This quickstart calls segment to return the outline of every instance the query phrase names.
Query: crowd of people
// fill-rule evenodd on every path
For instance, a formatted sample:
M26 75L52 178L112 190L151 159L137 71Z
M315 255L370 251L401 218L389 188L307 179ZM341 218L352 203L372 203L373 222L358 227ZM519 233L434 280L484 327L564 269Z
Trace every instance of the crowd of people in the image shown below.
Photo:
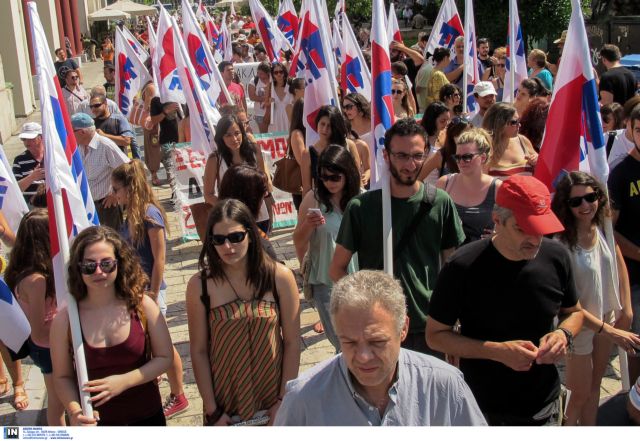
M391 42L393 125L385 132L383 157L390 175L394 277L383 274L382 191L370 190L372 145L370 97L342 91L339 106L324 106L313 116L319 139L310 146L303 121L305 80L288 78L288 62L269 63L252 20L236 16L228 22L234 36L233 59L217 65L233 102L221 96L215 137L216 151L207 158L204 174L204 202L190 206L202 244L197 269L185 288L191 362L206 425L595 425L601 384L613 345L627 352L632 383L640 376L640 277L640 237L636 224L640 214L640 100L635 79L620 63L620 49L607 43L599 52L607 71L598 79L611 173L608 183L583 172L568 172L557 184L554 196L534 176L557 67L548 64L544 51L533 49L527 57L531 75L520 84L514 103L503 102L506 50L478 39L480 81L473 89L478 111L470 116L461 109L464 40L423 55L424 35L414 48ZM154 186L176 184L171 152L177 142L190 142L188 107L161 101L151 81L140 90L139 103L149 114L142 124L143 152L138 147L135 129L114 103L113 47L108 37L102 47L105 84L85 91L81 70L63 49L56 51L56 68L101 226L86 228L72 242L68 272L68 291L77 302L89 380L78 389L67 309L57 307L43 181L44 143L40 124L24 123L19 136L27 149L14 160L13 172L31 209L14 233L0 215L1 239L11 250L4 277L32 326L26 352L44 375L48 396L47 422L52 425L161 425L190 407L183 386L183 365L166 326L167 215L154 193ZM298 216L293 238L305 296L314 303L335 356L300 375L300 293L293 271L280 262L269 241L273 219L272 175L253 134L287 131L288 150L299 166L300 190L291 194ZM0 345L13 384L15 409L24 410L28 404L19 358ZM627 413L640 424L640 379L630 390ZM237 79L235 64L257 61L256 76L245 86ZM556 362L566 360L565 387L572 392L565 404ZM83 415L79 393L90 393L94 415ZM162 400L157 380L166 373L171 393ZM11 390L0 362L0 396ZM606 234L606 219L613 219L616 246ZM157 175L162 163L169 179L164 184ZM403 11L406 23L415 23L417 17ZM147 45L144 31L133 33Z

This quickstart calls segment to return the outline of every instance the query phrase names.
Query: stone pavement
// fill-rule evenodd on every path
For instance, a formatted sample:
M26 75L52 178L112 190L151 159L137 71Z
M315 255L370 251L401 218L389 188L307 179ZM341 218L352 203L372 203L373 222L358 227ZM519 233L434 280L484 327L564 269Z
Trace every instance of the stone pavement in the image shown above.
M168 285L168 304L167 321L172 339L182 357L184 372L185 391L190 401L190 407L186 412L169 420L168 425L185 426L197 426L202 424L202 405L193 374L189 353L188 332L184 295L187 282L192 275L197 272L197 261L201 247L200 241L181 242L177 213L173 212L169 201L171 192L167 185L154 188L168 215L170 231L168 235L165 279ZM0 426L37 426L46 425L46 416L43 410L46 406L46 392L42 375L28 357L23 362L22 367L26 388L30 403L28 409L22 412L16 412L12 406L13 395L8 395L0 398ZM333 355L333 348L323 335L316 334L313 330L313 324L319 319L316 311L301 297L301 353L300 372ZM274 247L280 259L295 271L298 267L291 236L292 229L282 229L274 232L272 239ZM616 394L620 389L620 377L617 356L612 362L602 383L601 398ZM86 88L103 83L102 67L99 62L83 64L82 69ZM4 146L9 162L25 149L17 136L13 136ZM19 128L24 121L40 121L40 113L36 112L24 120L18 121ZM162 397L166 397L169 393L168 381L162 381L161 386ZM142 146L141 136L138 143Z

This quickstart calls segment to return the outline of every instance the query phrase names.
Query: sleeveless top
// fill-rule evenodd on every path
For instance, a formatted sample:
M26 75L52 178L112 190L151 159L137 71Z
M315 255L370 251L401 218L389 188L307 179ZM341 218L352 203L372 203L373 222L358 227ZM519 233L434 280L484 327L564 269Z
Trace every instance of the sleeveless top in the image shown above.
M57 304L55 292L51 293L46 293L44 300L44 315L43 322L45 327L49 329L54 318L57 313ZM21 308L28 319L31 317L31 305L23 299L20 293L17 285L15 291L15 296ZM34 343L39 346L48 348L50 343L34 339L32 334L31 338ZM20 281L21 281L30 274L25 274Z
M463 230L466 236L463 245L479 239L485 233L485 229L493 230L494 226L492 218L492 212L495 202L495 187L497 178L493 178L484 200L479 205L467 207L454 202L457 211L462 224ZM448 192L449 188L453 183L457 174L447 175L447 179L445 185L445 191Z
M496 177L504 178L515 175L532 176L534 171L534 167L529 164L525 158L524 160L519 162L515 164L503 165L495 165L489 168L488 175ZM518 139L523 152L525 156L527 156L527 152L522 140L521 135L518 135Z
M318 226L312 234L309 243L309 256L311 260L311 267L309 277L309 283L314 285L323 284L330 287L334 284L329 277L329 267L335 251L336 244L336 240L342 219L343 213L337 212L335 208L330 212L327 212L325 205L320 203L319 206L325 219L325 224ZM357 254L352 257L347 268L347 273L350 274L358 270Z
M89 380L99 379L118 374L123 374L142 367L147 361L145 346L145 332L138 316L133 310L130 314L130 326L128 338L121 343L109 347L97 348L89 345L83 335L83 341ZM100 418L99 425L133 425L158 413L162 408L161 398L158 386L154 380L128 389L99 407Z
M247 302L238 299L210 309L209 313L211 341L209 347L209 355L215 400L229 416L239 416L242 421L250 419L258 411L269 409L278 399L282 374L283 343L280 329L278 297L274 282L274 302L255 298Z
M613 277L613 269L615 265L615 256L610 250L603 233L597 228L596 233L596 244L590 249L585 249L577 245L571 254L577 291L580 295L579 299L582 307L599 319L603 319L609 312L621 310L618 292L618 282Z

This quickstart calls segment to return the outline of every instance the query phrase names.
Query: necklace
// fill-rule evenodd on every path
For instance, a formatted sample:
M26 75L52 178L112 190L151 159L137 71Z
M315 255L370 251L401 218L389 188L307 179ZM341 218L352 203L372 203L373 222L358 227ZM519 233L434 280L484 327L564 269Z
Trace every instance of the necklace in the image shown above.
M237 299L244 303L248 303L252 301L254 299L252 298L248 300L245 300L239 296L238 292L236 290L230 281L228 277L224 271L223 273L224 277L227 282L231 288L235 295Z

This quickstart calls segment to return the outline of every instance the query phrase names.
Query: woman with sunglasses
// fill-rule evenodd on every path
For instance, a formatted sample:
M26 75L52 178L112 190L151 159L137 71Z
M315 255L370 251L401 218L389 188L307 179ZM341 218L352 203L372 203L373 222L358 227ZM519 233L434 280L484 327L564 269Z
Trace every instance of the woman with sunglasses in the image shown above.
M298 258L301 262L307 253L310 260L309 282L315 305L327 337L338 353L340 345L332 325L329 312L330 295L333 283L329 277L328 271L336 246L335 242L347 203L360 192L360 177L352 156L343 146L330 145L321 154L318 162L319 176L318 184L315 190L306 194L298 212L298 222L292 237ZM352 259L348 272L357 271L357 259Z
M434 156L437 151L441 148L444 142L445 131L450 121L450 112L448 107L443 103L439 101L435 101L428 105L422 117L421 124L427 134L427 141L426 150L428 158ZM434 185L439 177L437 170L434 169L423 179Z
M212 206L217 203L220 183L226 171L230 166L244 164L257 168L269 176L261 149L257 144L250 141L244 126L236 115L226 115L219 120L214 138L217 146L217 151L211 154L207 160L203 180L205 201ZM270 228L271 211L273 200L269 181L269 193L263 202L257 221L258 227L268 235Z
M506 71L506 47L499 47L494 50L493 57L497 59L497 63L492 66L492 74L490 80L493 84L496 91L496 102L502 102L503 98L504 86Z
M37 207L25 215L20 224L5 274L6 283L14 294L26 316L31 327L31 334L28 340L29 355L43 374L48 397L47 424L53 426L65 426L64 408L55 390L53 382L49 332L52 321L57 311L57 306L50 249L49 222L47 211ZM14 384L16 398L26 398L24 391L24 382Z
M352 130L356 132L360 138L372 131L371 130L371 106L368 100L362 94L356 93L349 93L342 99L342 107L344 116L351 124Z
M158 305L162 314L166 319L167 305L166 301L167 285L163 278L166 258L166 231L168 227L166 214L147 182L143 164L138 160L133 160L128 163L121 165L112 172L112 186L119 205L124 208L126 220L120 230L120 234L135 250L140 260L141 265L150 281L146 292ZM164 405L165 415L168 418L183 412L188 408L188 401L184 393L183 384L183 365L179 354L174 346L173 353L173 362L171 368L167 373L171 391Z
M299 305L298 290L292 272L266 255L261 247L259 234L250 211L242 202L232 199L225 199L217 203L210 213L204 245L199 258L200 272L189 280L186 293L186 301L192 363L196 382L203 401L205 425L228 425L267 415L272 425L281 403L287 381L297 377L300 357L299 338Z
M411 107L408 95L411 92L404 79L400 79L392 78L392 87L391 89L394 112L396 119L400 119L415 116L415 109Z
M514 175L532 175L538 156L530 141L524 136L519 134L520 121L518 112L513 105L506 103L495 103L486 113L483 122L483 128L492 134L492 150L488 161L485 165L485 170L489 175L504 178Z
M459 169L458 173L449 174L440 178L436 185L447 192L454 202L465 234L464 244L492 235L494 227L492 216L496 193L501 183L500 180L483 173L483 165L488 159L491 148L490 136L484 129L473 128L462 133L456 140L456 152L453 157Z
M456 146L455 139L463 132L472 128L473 126L467 118L457 116L452 118L446 128L444 142L442 148L438 150L426 160L419 173L418 179L423 181L436 170L439 178L450 173L457 173L459 170L453 156L456 152Z
M461 93L457 86L449 83L444 85L440 90L438 99L446 105L449 110L451 116L457 115L457 106L460 106L461 100Z
M52 324L50 340L55 388L67 411L71 425L124 425L139 426L166 425L160 394L156 378L171 367L172 347L168 328L155 302L144 293L150 283L133 249L112 228L99 226L86 228L74 240L71 246L68 273L68 287L77 304L89 380L81 387L90 394L95 416L87 417L82 414L71 344L69 317L65 308L59 311Z
M584 316L583 328L574 340L574 348L572 354L566 358L566 386L572 392L565 414L567 425L595 425L599 402L600 385L608 363L613 343L632 354L640 346L640 338L635 334L626 331L631 324L632 315L629 282L626 266L618 246L611 250L603 231L605 219L608 214L608 199L602 185L592 176L584 172L574 171L564 176L557 186L552 203L552 209L566 229L558 235L558 239L567 245L571 253L575 282L580 296L579 300ZM613 277L617 269L618 279Z
M286 111L287 106L292 103L293 96L287 91L288 81L288 75L286 67L282 63L276 62L271 65L271 74L272 78L271 87L271 105L267 112L270 118L269 132L283 132L288 131L290 124L290 120Z
M309 146L306 150L302 152L301 159L302 181L303 189L302 193L303 197L308 192L317 185L318 173L317 163L319 157L326 147L332 144L340 145L346 148L352 155L356 164L360 164L360 159L357 148L354 142L348 138L348 133L344 118L339 109L334 106L322 106L316 115L315 122L319 138L313 146Z

